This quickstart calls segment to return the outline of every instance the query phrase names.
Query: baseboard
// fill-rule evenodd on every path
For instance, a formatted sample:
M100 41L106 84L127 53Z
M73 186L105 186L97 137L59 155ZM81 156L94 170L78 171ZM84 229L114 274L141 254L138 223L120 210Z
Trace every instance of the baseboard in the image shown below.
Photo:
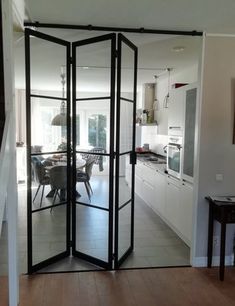
M192 263L192 266L195 267L207 267L207 257L195 257ZM234 255L233 254L231 255L225 256L225 265L228 266L232 266L233 264L234 259ZM213 256L212 261L212 266L219 266L220 258L219 256Z

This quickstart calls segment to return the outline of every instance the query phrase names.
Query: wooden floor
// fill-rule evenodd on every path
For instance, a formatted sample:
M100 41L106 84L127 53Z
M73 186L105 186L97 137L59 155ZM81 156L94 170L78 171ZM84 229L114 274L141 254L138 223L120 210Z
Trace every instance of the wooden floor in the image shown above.
M162 306L170 305L185 306L193 305L204 306L210 305L217 306L235 305L235 268L227 268L224 282L218 281L218 270L215 268L211 269L181 268L167 268L165 269L125 270L114 272L89 272L58 274L48 274L32 276L22 276L20 280L20 306L107 306L124 306L128 305L149 306L155 305ZM1 276L0 281L0 305L3 306L7 305L7 279Z

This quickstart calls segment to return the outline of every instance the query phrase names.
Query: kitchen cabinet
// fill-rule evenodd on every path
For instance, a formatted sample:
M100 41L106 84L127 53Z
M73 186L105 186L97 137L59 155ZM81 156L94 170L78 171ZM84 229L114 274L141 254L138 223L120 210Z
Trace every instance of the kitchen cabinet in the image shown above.
M182 174L182 178L189 181L193 182L194 170L194 158L195 138L196 116L197 88L195 84L186 86L185 97L184 123L183 146L183 153Z
M182 181L164 173L155 168L152 168L140 162L137 162L135 180L135 193L144 200L184 241L189 246L191 246L192 237L193 193L193 183Z
M179 225L180 205L180 182L168 176L167 180L166 189L166 200L165 213L165 217L170 224L173 225L174 228L178 229Z
M176 89L172 89L170 93L170 99L168 113L168 134L174 135L182 135L183 129L184 119L183 121L184 111L184 101L185 91L184 86Z
M163 217L165 216L165 211L166 193L166 175L161 173L158 171L156 171L155 174L155 185L154 183L155 191L155 196L153 201L152 208L157 212Z
M185 242L190 246L191 246L192 236L192 229L193 201L193 185L189 183L185 182L184 181L181 185L180 196L180 204L179 225L179 230L183 237Z
M152 208L153 208L153 204L155 197L155 190L153 185L149 184L149 182L144 180L143 182L142 191L142 197L147 204Z

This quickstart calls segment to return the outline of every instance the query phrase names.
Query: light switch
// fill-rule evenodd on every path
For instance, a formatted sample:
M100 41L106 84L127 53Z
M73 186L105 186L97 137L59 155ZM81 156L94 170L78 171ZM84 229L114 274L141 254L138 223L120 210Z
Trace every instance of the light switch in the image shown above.
M223 181L223 174L216 174L216 181Z

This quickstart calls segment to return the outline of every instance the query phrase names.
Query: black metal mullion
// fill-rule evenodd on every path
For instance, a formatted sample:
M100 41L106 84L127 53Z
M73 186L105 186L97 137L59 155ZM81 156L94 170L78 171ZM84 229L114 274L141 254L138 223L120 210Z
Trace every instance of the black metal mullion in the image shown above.
M122 97L120 97L120 99L128 102L132 103L136 102L134 100Z
M36 209L32 210L32 214L38 212L45 210L51 209L55 207L62 206L67 204L67 202L59 202L61 203L51 205Z
M76 153L85 154L90 155L105 156L110 156L110 154L108 153L101 153L89 151L76 150Z
M27 248L28 270L29 275L33 272L32 267L32 199L31 188L32 180L31 173L32 169L31 168L31 107L30 90L31 84L30 79L31 81L30 66L30 31L26 29L25 32L25 67L26 71L25 75L26 79L26 114L27 118L26 123L27 148L27 205Z
M76 101L86 101L101 100L106 100L111 98L111 96L106 96L102 97L93 97L81 98L77 98Z
M37 156L44 155L59 154L64 154L68 152L66 151L54 151L50 152L45 152L31 153L31 156Z
M67 98L57 97L44 95L30 94L30 97L38 98L49 99L58 100L62 100L67 101Z
M68 46L68 41L63 40L53 36L37 31L32 30L28 28L27 29L26 27L25 32L27 32L29 36L30 35L35 37L40 38L44 40L52 42L57 44L62 45L66 47Z
M72 170L72 223L72 254L76 256L76 202L76 153L76 106L76 60L76 45L72 44L72 79L73 80L72 85L72 145L73 149L72 162L73 167Z
M110 90L110 94L111 98L110 103L110 147L109 151L110 155L109 168L109 237L108 244L109 242L108 257L109 269L112 269L113 263L113 234L114 236L113 227L113 213L114 209L113 205L114 193L114 164L115 152L114 147L115 125L115 88L116 84L115 80L116 72L116 34L112 34L111 43L111 71Z
M76 204L88 207L97 209L102 210L108 212L110 211L108 210L110 209L99 206L86 203L78 201L76 201Z
M136 110L137 90L137 79L138 59L138 51L137 47L134 46L134 84L133 84L134 91L133 118L133 124L132 149L132 153L135 158L132 161L132 188L131 195L132 199L131 208L131 247L133 251L134 245L134 219L135 207L134 203L135 199L135 174L136 154L135 150L136 138Z
M115 255L114 263L115 269L118 268L118 258L119 254L118 250L119 234L119 181L119 165L120 143L120 106L121 84L121 66L122 48L122 44L120 38L119 40L120 35L119 33L118 37L118 41L117 68L117 90L116 111L116 163L115 184L115 249L114 247L115 253L114 251Z
M66 242L67 252L70 253L71 227L71 174L71 119L70 115L71 111L71 92L70 94L71 88L71 68L70 64L71 54L71 47L70 43L68 43L66 49L66 75L67 97L66 95L67 101L67 153L67 203L66 234Z

